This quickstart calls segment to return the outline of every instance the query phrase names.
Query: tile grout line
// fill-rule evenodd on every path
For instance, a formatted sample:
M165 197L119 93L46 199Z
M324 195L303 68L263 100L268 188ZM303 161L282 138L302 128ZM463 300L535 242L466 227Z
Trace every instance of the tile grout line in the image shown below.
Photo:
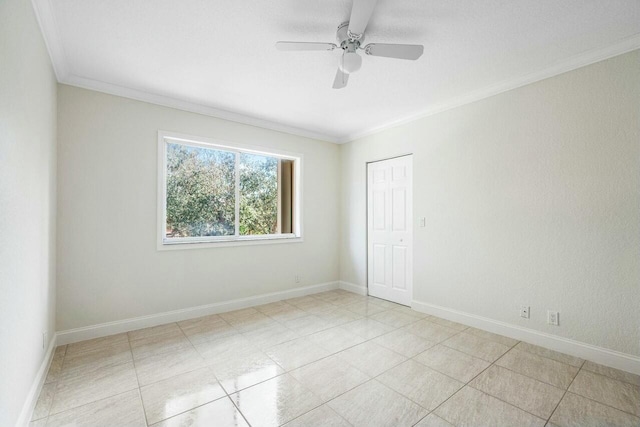
M286 325L284 322L307 316L313 316L325 320L322 315L327 314L327 315L338 310L345 310L361 317L340 323L334 324L324 329L320 329L309 334L299 336L282 342L269 347L255 347L256 352L260 352L266 355L266 357L274 361L276 365L281 366L284 370L284 372L271 378L244 388L233 393L234 394L283 375L288 374L298 369L300 369L317 362L339 354L352 348L365 343L371 342L385 335L402 330L405 328L422 320L426 320L438 326L447 328L447 326L429 320L435 316L417 317L409 323L400 326L396 326L383 322L372 317L384 313L396 311L397 307L393 307L377 305L375 303L371 303L382 311L371 314L363 314L350 310L346 307L360 303L371 297L365 296L365 300L355 300L347 304L338 305L324 299L310 295L308 296L324 303L331 304L334 308L319 312L310 312L286 301L288 300L279 300L292 307L305 313L305 314L296 318L285 320L275 318L261 311L256 309L255 313L259 313L264 316L270 319L275 323L252 330L244 330L239 327L229 323L228 321L216 314L225 324L231 327L234 333L245 338L245 334L255 332L277 325L279 325L294 333L299 334L296 330ZM392 329L379 335L369 338L346 331L360 338L366 338L363 342L355 344L308 363L289 370L285 369L271 358L266 352L269 349L294 340L304 338L309 338L316 334L318 334L332 329L342 327L347 324L367 319L378 322ZM408 357L395 351L391 348L386 347L376 343L373 343L402 356L404 360L387 369L383 372L358 385L323 403L287 422L290 422L326 404L348 392L370 381L375 380L387 388L399 394L405 398L423 408L423 407L416 402L400 393L395 391L385 384L376 379L383 375L383 374L405 362L411 360L421 364L432 370L455 380L460 381L436 370L415 360L416 355ZM450 396L432 411L427 411L427 413L418 423L428 415L433 413L450 399L466 387L468 386L477 390L479 390L469 384L479 376L483 374L487 370L494 366L494 365L527 378L558 388L557 386L523 374L497 364L496 362L514 349L520 342L519 340L509 348L509 349L476 375L467 382L462 384L464 385ZM148 421L146 418L146 412L144 409L144 402L142 402L141 388L137 372L136 361L133 355L131 344L131 340L129 335L127 332L127 340L138 385L137 389L138 389L146 424L148 425ZM466 327L465 329L458 331L454 334L440 341L434 343L434 345L426 349L422 352L418 353L418 355L438 345L443 345L468 356L477 358L477 356L471 355L458 349L452 348L443 343L451 339L452 338L468 331L470 327ZM583 367L587 361L583 360L576 374L569 385L564 391L562 398L558 402L556 406L549 417L546 421L548 423L564 398L569 393L569 389L581 371L590 372ZM182 334L187 340L195 352L202 358L202 356L196 348L194 343L177 322L170 322L169 324L174 323L177 325ZM59 378L55 381L50 382L55 385L52 398L52 402L49 407L47 416L39 419L40 420L51 417L50 410L53 405L55 397L57 393L57 387L60 380ZM225 388L221 385L217 376L213 373L214 376L220 385L227 398L231 399L232 403L247 423L249 422L237 406ZM543 419L529 412L517 406L503 400L488 393L486 394L506 404L514 407L530 414L538 418ZM637 417L635 414L631 414L627 412L598 401L579 395L580 396L593 402L595 402L631 415ZM534 353L527 352L542 358L564 364L570 366L574 366L567 363ZM594 372L592 373L609 379L616 380L626 384L636 385L625 381L619 380L610 376ZM64 371L64 363L66 360L68 346L66 346L62 357L61 373ZM202 404L188 410L172 416L171 418L212 402L220 399L224 397L219 398ZM149 385L190 372L195 371L190 369L190 371L174 375L174 376L148 384ZM482 337L476 337L477 338L485 341L503 344L503 343ZM92 402L77 407L78 408L105 399L119 395L117 394ZM170 354L179 351L180 349L161 353L158 354ZM225 338L224 336L210 340L203 341L203 343ZM424 337L405 331L410 334L420 338L425 339ZM79 351L78 354L81 354L92 351L92 350ZM212 370L211 365L205 364L208 369ZM357 367L349 364L353 368L360 371ZM272 314L273 315L280 313L284 310L282 310ZM342 415L334 411L334 412L343 419ZM398 310L398 313L409 315ZM155 356L157 354L153 354L147 357ZM307 390L307 385L302 384ZM107 366L115 366L119 364L109 365ZM311 390L308 391L315 395ZM479 392L484 393L481 389ZM305 297L297 297L301 299ZM526 350L518 350L522 352ZM65 412L64 410L59 413ZM486 359L484 362L488 362ZM106 346L107 348L111 346Z
M623 381L590 371L584 368L585 361L579 370L576 374L563 396L569 393L579 397L590 401L600 405L608 407L615 410L632 416L636 418L640 419L640 416L621 409L613 406L607 403L599 401L589 397L583 395L574 391L570 391L569 389L572 384L579 374L581 372L584 370L586 372L604 377L604 378L617 381L634 386L634 384L627 383ZM554 410L554 413L559 403L563 400L561 399L558 404ZM549 421L551 417L550 415Z
M136 381L138 385L137 392L138 390L138 395L142 409L142 411L145 421L145 425L148 427L149 424L144 403L142 396L142 392L140 383L137 370L136 363L133 353L131 345L131 341L128 333L127 334L129 349L131 355L134 373L136 377Z
M445 400L441 403L429 413L434 413L435 417L436 416L443 418L434 412L443 405L462 390L468 386L472 388L469 384L483 373L495 365L495 362L501 358L499 358L477 374L467 382L459 389ZM514 348L517 344L516 342L508 351L503 354L503 356ZM518 409L522 409L514 405L504 402L505 403ZM453 424L450 420L444 419L451 424ZM430 414L427 414L423 419L427 417ZM490 396L496 398L486 393L484 393ZM422 419L418 421L419 423Z
M545 426L547 426L550 422L550 420L553 416L562 401L565 397L566 395L569 391L569 389L582 369L586 361L583 361L583 362L570 383L564 392L561 398L558 402L555 407L546 421Z

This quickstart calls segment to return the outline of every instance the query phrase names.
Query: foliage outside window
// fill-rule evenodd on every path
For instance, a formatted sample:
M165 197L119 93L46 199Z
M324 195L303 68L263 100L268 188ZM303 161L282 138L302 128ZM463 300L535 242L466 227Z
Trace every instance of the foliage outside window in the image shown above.
M161 150L163 173L164 224L162 244L207 242L296 237L294 218L294 171L297 159L274 154L232 148L192 141L161 138Z

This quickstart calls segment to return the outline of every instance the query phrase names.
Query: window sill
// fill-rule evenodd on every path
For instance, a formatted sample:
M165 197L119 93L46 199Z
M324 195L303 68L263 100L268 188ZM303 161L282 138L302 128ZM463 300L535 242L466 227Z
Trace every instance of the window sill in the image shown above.
M201 249L240 246L268 245L271 244L302 243L304 238L295 236L285 236L283 237L270 236L266 237L256 237L237 238L226 240L217 240L213 241L209 240L201 241L190 241L168 242L162 241L158 242L158 251L173 250Z

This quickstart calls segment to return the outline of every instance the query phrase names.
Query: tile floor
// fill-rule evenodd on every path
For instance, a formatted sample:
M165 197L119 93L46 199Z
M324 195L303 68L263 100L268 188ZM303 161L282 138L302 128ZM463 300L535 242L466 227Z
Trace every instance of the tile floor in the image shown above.
M58 347L33 415L31 426L333 426L640 426L640 377L494 334L421 313L392 303L339 290L312 295Z

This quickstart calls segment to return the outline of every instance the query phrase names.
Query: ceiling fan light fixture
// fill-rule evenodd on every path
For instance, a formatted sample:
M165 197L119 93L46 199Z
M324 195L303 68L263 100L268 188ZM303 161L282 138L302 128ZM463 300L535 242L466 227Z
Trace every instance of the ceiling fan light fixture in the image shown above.
M344 51L340 65L341 70L345 73L349 74L357 71L361 68L362 64L362 57L355 52Z

